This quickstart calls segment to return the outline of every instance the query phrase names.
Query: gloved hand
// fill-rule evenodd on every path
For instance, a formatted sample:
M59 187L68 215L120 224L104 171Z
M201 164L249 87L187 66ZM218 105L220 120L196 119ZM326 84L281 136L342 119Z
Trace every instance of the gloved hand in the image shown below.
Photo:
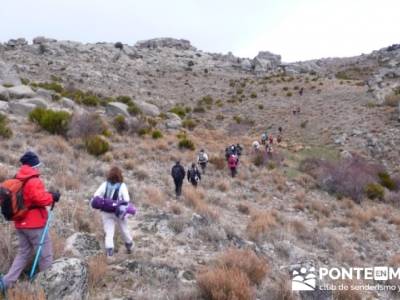
M60 199L61 194L60 193L59 191L50 191L50 194L52 194L53 200L54 202L58 202Z

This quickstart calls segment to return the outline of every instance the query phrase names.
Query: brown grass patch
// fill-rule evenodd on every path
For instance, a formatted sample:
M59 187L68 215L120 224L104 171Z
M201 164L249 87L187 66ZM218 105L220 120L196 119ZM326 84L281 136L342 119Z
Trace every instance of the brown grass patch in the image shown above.
M306 206L311 212L315 212L317 216L321 215L321 214L325 216L325 217L329 217L330 215L331 210L330 209L323 201L314 199L314 200L309 201L306 205Z
M42 287L36 282L32 283L28 282L18 282L15 286L7 291L8 300L46 300L46 296L44 291Z
M240 204L237 205L237 208L240 213L247 215L250 213L250 209L248 205L240 203Z
M229 190L230 188L230 182L225 179L222 179L218 181L217 186L218 190L222 192L225 192Z
M241 250L232 248L224 252L218 259L217 264L221 266L225 266L227 268L236 268L245 273L250 280L251 283L255 285L261 283L265 277L268 270L268 266L266 261L258 257L253 251L249 250Z
M248 235L251 240L258 241L264 239L266 234L277 225L277 211L262 211L256 212L251 214L251 218L247 226L246 230Z
M217 210L215 208L211 209L204 200L205 195L204 191L200 188L195 189L193 188L183 189L184 201L184 203L190 207L192 207L196 212L210 221L215 221L219 218L219 214Z
M147 187L144 189L145 197L145 203L150 205L151 206L160 207L165 205L165 202L163 198L163 195L159 189L152 187Z
M353 207L353 209L346 213L346 217L350 218L350 223L353 227L355 229L361 228L376 220L376 218L380 216L381 215L379 209L374 207L367 208L363 208L356 206L357 207Z
M175 203L173 204L172 204L170 208L172 213L176 215L180 215L182 213L182 209L180 205Z
M62 257L64 253L65 239L58 234L57 233L53 227L50 231L50 235L52 244L54 260Z
M253 299L253 293L250 286L250 282L246 274L235 268L217 267L206 270L197 276L197 282L202 295L205 299L220 300L248 300Z
M218 170L223 170L225 168L226 164L225 158L224 157L220 157L212 156L213 157L209 158L209 162Z
M103 281L107 272L107 263L105 255L98 255L90 258L88 262L88 283L89 293L92 294L96 288L100 288Z

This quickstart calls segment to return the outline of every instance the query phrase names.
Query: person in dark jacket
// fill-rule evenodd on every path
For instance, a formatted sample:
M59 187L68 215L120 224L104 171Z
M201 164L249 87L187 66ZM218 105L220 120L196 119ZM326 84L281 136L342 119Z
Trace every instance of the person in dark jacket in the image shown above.
M197 187L198 183L201 179L201 175L195 163L194 164L193 162L191 167L187 172L187 180L195 187Z
M171 171L171 175L173 178L175 186L175 192L177 197L181 196L182 190L183 181L185 177L185 172L184 168L180 163L180 161L177 161L175 165L173 166Z
M24 182L22 193L25 207L31 207L24 217L14 223L19 242L18 251L12 265L7 274L0 278L0 292L3 292L17 281L20 275L27 265L39 245L42 233L47 221L48 215L46 208L54 203L59 201L60 196L59 192L47 192L41 178L38 168L41 164L38 157L34 152L28 151L21 157L20 161L22 165L15 178ZM39 266L40 271L44 271L51 266L53 259L53 254L51 241L48 233L44 240Z

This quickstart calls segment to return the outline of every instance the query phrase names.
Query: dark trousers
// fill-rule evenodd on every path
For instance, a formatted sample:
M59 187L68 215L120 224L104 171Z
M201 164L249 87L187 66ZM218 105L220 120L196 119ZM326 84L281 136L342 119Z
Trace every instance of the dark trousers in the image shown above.
M205 171L207 164L206 162L202 162L201 161L200 166L202 170L202 173L205 174Z
M176 196L180 196L182 192L183 179L175 179L174 177L175 189Z
M231 169L230 167L231 172L231 176L234 177L235 177L237 172L236 167L232 167Z

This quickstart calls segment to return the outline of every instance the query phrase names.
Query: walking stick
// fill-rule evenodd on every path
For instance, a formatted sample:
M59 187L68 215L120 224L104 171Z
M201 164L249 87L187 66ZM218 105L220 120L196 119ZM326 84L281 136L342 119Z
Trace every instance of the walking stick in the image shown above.
M53 202L53 203L50 210L46 224L41 236L40 242L37 250L32 268L29 277L30 281L33 281L37 265L40 259L41 253L43 247L44 241L49 229L53 213L54 205L55 207L55 202Z

